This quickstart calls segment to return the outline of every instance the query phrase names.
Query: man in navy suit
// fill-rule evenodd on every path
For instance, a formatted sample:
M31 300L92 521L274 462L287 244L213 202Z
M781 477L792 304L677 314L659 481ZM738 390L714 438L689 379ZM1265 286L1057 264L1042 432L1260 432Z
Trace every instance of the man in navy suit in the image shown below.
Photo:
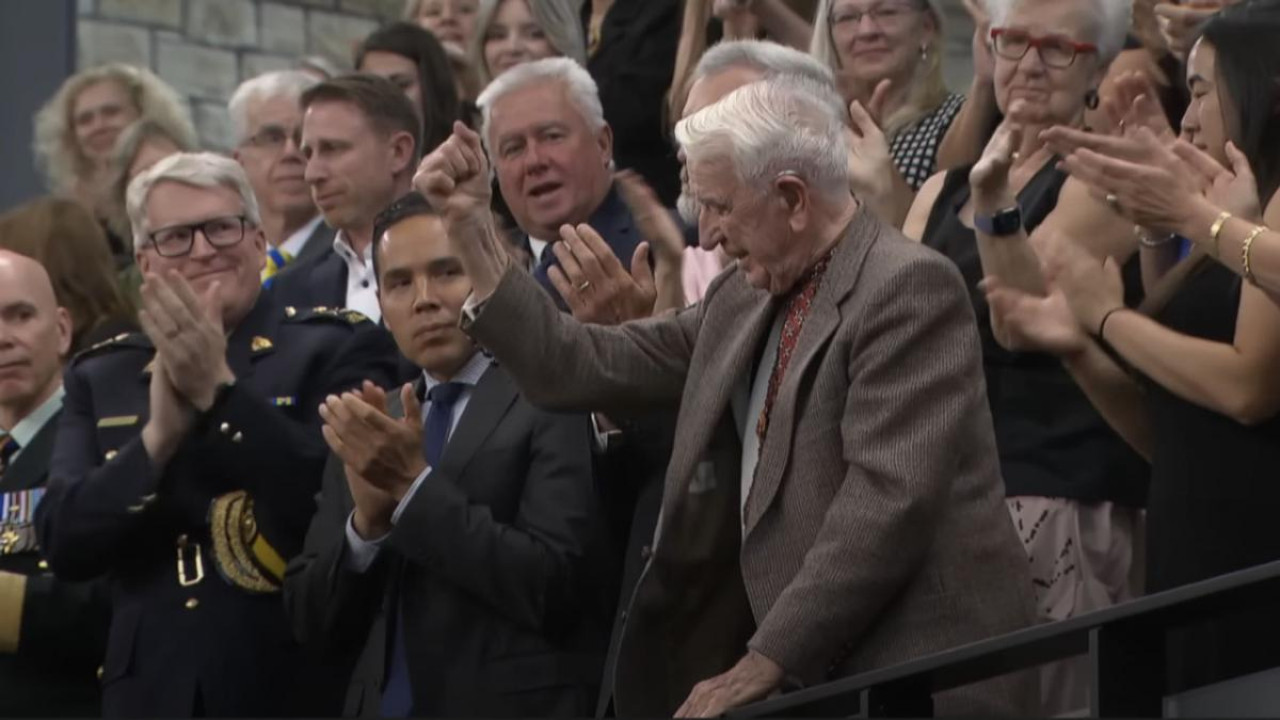
M350 75L323 82L302 93L302 152L306 159L305 180L326 223L337 230L332 246L313 259L293 264L275 279L276 301L286 306L355 309L376 322L380 319L376 279L371 260L373 226L376 215L409 190L420 146L421 124L412 104L391 81L376 76Z
M551 58L521 65L494 79L477 100L483 116L483 134L503 198L519 227L518 243L531 255L534 275L550 291L562 309L568 308L550 280L558 261L550 246L558 240L561 225L587 223L602 236L622 264L629 267L642 240L630 213L614 185L613 132L604 118L596 85L586 70L568 58Z

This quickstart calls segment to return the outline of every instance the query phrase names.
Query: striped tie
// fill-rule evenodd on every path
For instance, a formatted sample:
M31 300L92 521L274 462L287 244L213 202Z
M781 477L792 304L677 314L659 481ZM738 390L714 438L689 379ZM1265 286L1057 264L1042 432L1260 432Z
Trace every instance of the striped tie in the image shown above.
M289 252L273 247L268 247L266 254L266 261L263 268L261 278L264 287L269 287L271 283L272 278L280 272L287 264L293 260L293 256Z
M6 436L0 444L0 479L2 479L9 465L10 460L20 447L18 442L12 436Z

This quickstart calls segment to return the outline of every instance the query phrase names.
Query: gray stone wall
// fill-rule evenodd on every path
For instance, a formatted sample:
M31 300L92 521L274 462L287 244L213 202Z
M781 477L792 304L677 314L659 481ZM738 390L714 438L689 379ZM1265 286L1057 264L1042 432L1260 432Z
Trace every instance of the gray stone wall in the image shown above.
M81 69L109 62L125 62L150 68L187 98L202 142L211 149L228 150L233 142L225 104L240 81L266 71L291 67L300 56L320 55L343 67L349 67L355 43L382 23L399 17L404 0L78 0L77 63Z

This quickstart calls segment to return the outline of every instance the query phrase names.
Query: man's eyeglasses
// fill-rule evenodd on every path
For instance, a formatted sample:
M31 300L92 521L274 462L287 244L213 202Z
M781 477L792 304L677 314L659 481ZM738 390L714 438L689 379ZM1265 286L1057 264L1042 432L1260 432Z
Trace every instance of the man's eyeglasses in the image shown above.
M830 24L832 28L841 27L853 28L859 26L864 17L869 17L876 26L883 28L896 26L906 19L909 14L918 12L922 9L914 4L896 3L888 3L874 6L865 10L851 6L844 6L833 9L830 16Z
M291 138L294 142L295 147L301 147L301 128L296 128L291 132L278 125L268 125L263 127L256 133L244 140L243 145L256 148L278 152L282 150Z
M177 225L160 229L149 234L150 243L160 256L168 258L184 257L192 252L196 231L203 234L207 242L215 248L221 249L231 247L239 243L244 238L247 221L244 216L223 216L187 225Z
M1030 48L1036 48L1042 62L1047 66L1057 68L1065 68L1071 66L1079 54L1097 53L1097 46L1090 43L1079 43L1062 36L1052 36L1036 37L1025 31L1005 28L993 28L990 32L994 51L997 55L1008 60L1017 61L1024 57Z

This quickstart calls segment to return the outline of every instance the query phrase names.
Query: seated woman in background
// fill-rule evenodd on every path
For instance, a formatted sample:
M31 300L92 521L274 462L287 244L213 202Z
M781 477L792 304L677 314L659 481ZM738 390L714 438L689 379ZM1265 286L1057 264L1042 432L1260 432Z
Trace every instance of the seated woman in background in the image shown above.
M1070 253L1048 258L1053 278L1047 297L1014 289L1003 278L987 283L993 312L1006 331L1002 340L1011 347L1043 350L1058 355L1112 426L1150 460L1152 473L1147 522L1147 591L1161 591L1280 559L1280 536L1274 529L1274 510L1280 503L1276 473L1280 457L1280 307L1264 291L1212 260L1214 253L1233 266L1243 262L1248 236L1262 237L1261 221L1275 227L1280 220L1280 34L1280 3L1272 1L1239 4L1211 18L1189 57L1187 83L1193 95L1182 128L1183 138L1222 168L1211 192L1231 215L1205 213L1205 204L1175 190L1155 172L1124 176L1134 163L1126 161L1093 166L1096 153L1078 148L1124 145L1098 141L1082 133L1054 129L1049 134L1073 177L1083 178L1133 221L1192 236L1210 255L1196 251L1162 278L1138 310L1127 309L1114 264ZM1275 666L1280 659L1280 618L1271 609L1234 615L1169 633L1170 680L1178 690ZM1248 177L1245 160L1255 168L1258 194L1242 203L1234 181ZM1146 208L1173 202L1188 202L1187 208L1162 213L1183 218L1171 224ZM1161 143L1145 127L1134 134L1148 145ZM1178 154L1200 159L1201 153L1185 147Z
M30 257L43 265L49 274L59 305L67 309L72 319L72 354L103 340L136 329L135 312L117 283L103 230L90 212L74 200L47 197L29 202L0 216L0 247Z
M482 88L504 71L519 64L555 56L567 57L585 66L586 54L577 0L482 0L477 17L470 55Z
M440 41L428 31L406 22L396 22L373 32L364 40L357 51L354 64L358 72L376 75L389 79L404 91L418 111L423 124L423 144L419 154L424 157L451 135L453 122L460 119L471 124L471 117L466 117L453 84L447 59Z
M447 56L455 85L455 91L461 100L468 103L474 102L482 87L467 52L473 41L479 0L406 0L403 16L405 21L415 24L432 33L442 44Z
M172 137L195 138L195 132L185 103L172 88L147 69L120 64L109 64L80 72L68 78L35 117L34 150L37 165L45 177L48 188L55 195L76 199L102 220L107 219L110 207L109 162L118 137L129 124L140 118L151 119L165 128ZM108 237L114 255L128 254L127 242L121 237Z
M1056 168L1057 160L1039 134L1052 125L1081 126L1086 108L1113 58L1121 51L1129 20L1127 3L1120 0L1007 0L993 4L995 98L1005 119L976 165L959 167L934 176L920 190L903 231L952 259L970 289L982 345L986 385L1009 508L1030 560L1041 618L1058 621L1139 595L1141 522L1148 472L1143 460L1109 426L1052 354L1007 351L998 344L1000 333L977 286L983 275L997 274L1030 290L1044 287L1034 247L1063 234L1080 241L1090 255L1126 260L1136 255L1131 225ZM1088 707L1087 665L1073 659L1044 667L1041 685L1045 714L1055 715ZM1135 259L1130 285L1132 292L1140 292Z

